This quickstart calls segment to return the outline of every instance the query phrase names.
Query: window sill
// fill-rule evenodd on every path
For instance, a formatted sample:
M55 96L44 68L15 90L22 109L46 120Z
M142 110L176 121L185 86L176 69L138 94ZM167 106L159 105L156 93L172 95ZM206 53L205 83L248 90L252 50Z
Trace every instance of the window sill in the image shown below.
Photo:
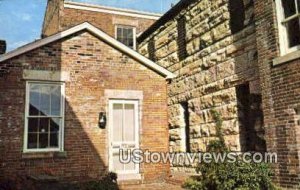
M300 58L300 50L296 50L298 51L295 51L291 53L285 55L274 59L273 62L273 66L277 66L283 64L294 60Z
M67 158L67 152L27 152L22 154L22 159L35 159L52 158Z

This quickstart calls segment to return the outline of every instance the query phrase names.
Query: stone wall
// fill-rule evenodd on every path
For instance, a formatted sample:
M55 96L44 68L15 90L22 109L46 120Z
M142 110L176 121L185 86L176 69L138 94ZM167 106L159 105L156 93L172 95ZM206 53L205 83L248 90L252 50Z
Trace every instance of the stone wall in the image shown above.
M212 117L212 109L216 110L221 114L224 121L223 126L223 130L226 142L231 149L236 151L245 150L246 132L246 127L239 120L239 102L236 89L238 86L243 84L248 85L249 91L249 96L256 96L260 97L260 86L258 72L258 65L256 43L256 37L254 19L254 10L253 1L249 0L244 0L244 8L245 12L244 23L244 28L233 35L230 27L231 15L229 9L228 0L197 0L192 3L186 8L182 10L171 19L164 18L160 26L155 28L150 28L151 31L146 31L148 35L140 37L139 53L149 57L148 49L150 44L154 43L155 49L155 58L157 63L178 75L168 86L169 125L170 135L170 150L173 152L185 151L182 145L185 140L182 131L186 126L186 122L184 121L182 103L188 101L189 121L189 140L192 152L205 151L207 143L216 137L215 124ZM180 61L178 42L182 42L178 37L178 21L181 17L185 17L185 28L186 58ZM260 123L254 122L255 133L263 138L262 122ZM257 110L261 109L259 97L252 103L257 104ZM174 170L181 170L184 168L178 167L173 167Z
M120 96L125 99L123 91L138 91L142 93L142 99L140 103L141 124L140 133L140 149L155 152L168 152L167 105L167 90L165 78L147 68L137 61L113 48L89 33L84 31L73 35L0 63L0 70L6 70L0 78L0 180L11 178L16 182L18 177L23 177L42 175L51 175L64 182L86 181L92 179L99 179L108 169L108 123L105 129L98 128L99 112L106 112L108 117L108 100L105 92L116 91L115 95ZM25 108L26 79L23 74L25 69L37 72L42 71L61 72L68 73L69 79L65 79L65 114L64 153L47 152L43 153L23 153L23 143L25 120L24 116ZM141 164L142 182L156 182L163 181L169 174L169 164L148 164ZM117 90L123 90L119 95Z

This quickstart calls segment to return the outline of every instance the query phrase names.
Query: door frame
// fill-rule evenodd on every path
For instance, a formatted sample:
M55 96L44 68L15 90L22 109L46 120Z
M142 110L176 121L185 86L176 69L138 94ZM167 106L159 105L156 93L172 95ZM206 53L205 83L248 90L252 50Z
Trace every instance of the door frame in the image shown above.
M113 171L113 158L112 154L113 152L112 143L113 129L112 131L113 125L113 114L112 116L113 110L113 104L119 103L120 104L126 104L126 103L135 105L134 106L135 113L135 149L139 149L140 145L139 143L140 127L140 115L139 100L116 99L115 99L109 99L108 108L109 117L108 118L108 148L108 157L109 167L109 171ZM135 168L134 172L130 171L126 172L126 171L118 174L140 174L140 164L136 164L136 170Z

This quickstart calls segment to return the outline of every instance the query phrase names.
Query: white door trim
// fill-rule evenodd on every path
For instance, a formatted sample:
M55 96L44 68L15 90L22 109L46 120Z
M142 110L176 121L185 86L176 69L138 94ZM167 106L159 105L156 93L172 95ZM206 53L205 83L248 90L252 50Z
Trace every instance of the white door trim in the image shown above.
M109 154L109 171L113 171L113 155L112 157L113 150L112 145L113 129L112 131L113 123L113 117L112 113L113 108L113 104L132 104L134 105L135 123L135 149L138 149L139 147L139 132L140 128L139 113L139 100L126 100L122 99L118 100L114 99L113 100L109 100L109 108L108 110L109 114L108 123L109 125L108 130ZM139 164L137 164L135 170L126 172L126 171L117 174L139 174L140 172L140 168ZM126 143L125 141L122 143Z

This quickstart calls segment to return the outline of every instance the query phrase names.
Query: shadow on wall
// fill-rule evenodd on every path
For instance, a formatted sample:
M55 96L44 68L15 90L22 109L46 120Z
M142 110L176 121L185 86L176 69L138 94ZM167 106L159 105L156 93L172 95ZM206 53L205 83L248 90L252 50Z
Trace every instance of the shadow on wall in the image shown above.
M24 118L26 81L22 79L24 69L34 70L61 71L69 71L66 62L71 60L66 58L69 56L67 51L76 51L81 48L75 45L66 50L62 42L70 38L50 44L0 64L0 67L7 67L7 73L0 78L0 149L1 153L0 158L0 176L1 182L0 189L4 186L8 189L9 185L13 185L15 189L22 189L27 188L24 184L29 185L28 189L34 188L34 183L42 183L57 180L64 183L73 182L86 182L92 180L98 180L106 174L108 166L107 159L107 129L100 129L98 126L98 114L106 108L99 102L101 93L91 85L83 82L79 74L82 69L80 60L75 60L78 65L78 70L71 73L71 80L65 82L65 97L64 153L23 153L24 124L26 120ZM93 97L91 100L86 97ZM74 60L71 61L73 65ZM94 96L95 93L99 95Z
M254 9L254 1L230 0L228 4L228 7L230 15L230 19L229 24L231 32L233 35L233 44L229 51L232 58L233 65L230 65L238 79L237 81L228 81L235 87L237 103L237 113L239 125L241 149L243 151L253 151L264 152L266 151L266 147L263 116L261 92L258 71L258 62L255 32Z

